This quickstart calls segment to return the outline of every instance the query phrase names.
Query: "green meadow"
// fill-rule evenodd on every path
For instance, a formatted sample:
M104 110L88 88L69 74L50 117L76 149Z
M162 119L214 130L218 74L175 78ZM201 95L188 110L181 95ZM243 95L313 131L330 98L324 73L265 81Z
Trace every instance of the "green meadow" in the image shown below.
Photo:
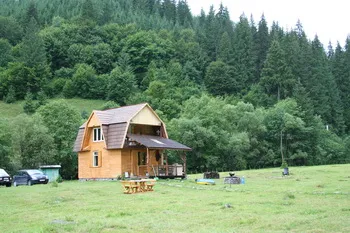
M281 169L277 168L254 170L250 170L235 172L239 176L246 176L246 185L229 185L223 184L223 179L228 173L221 173L221 179L216 181L216 185L209 186L196 184L195 179L200 178L202 174L190 175L187 180L159 180L155 187L155 191L130 195L124 194L119 181L65 181L56 187L52 184L6 188L0 187L0 197L1 201L0 210L1 216L0 220L1 232L332 232L350 232L350 164L307 167L290 167L291 175L283 177Z
M106 101L102 100L91 100L76 98L72 98L74 99L62 99L64 100L78 111L81 113L81 112L85 111L87 115L91 114L92 110L96 110L101 109L101 108ZM0 101L0 116L4 118L11 118L15 117L20 114L24 113L23 108L24 102L23 100L10 104L8 104L2 101ZM48 99L49 102L60 100L60 98L55 98L53 99Z

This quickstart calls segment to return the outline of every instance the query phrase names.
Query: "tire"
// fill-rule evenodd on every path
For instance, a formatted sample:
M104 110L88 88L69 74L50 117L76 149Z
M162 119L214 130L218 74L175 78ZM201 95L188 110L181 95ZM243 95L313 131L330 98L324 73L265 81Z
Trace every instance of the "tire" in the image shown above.
M7 183L6 186L7 187L11 187L11 183Z
M32 181L30 180L28 180L27 184L28 186L32 186Z
M14 181L13 184L14 187L17 187L18 185L16 181Z

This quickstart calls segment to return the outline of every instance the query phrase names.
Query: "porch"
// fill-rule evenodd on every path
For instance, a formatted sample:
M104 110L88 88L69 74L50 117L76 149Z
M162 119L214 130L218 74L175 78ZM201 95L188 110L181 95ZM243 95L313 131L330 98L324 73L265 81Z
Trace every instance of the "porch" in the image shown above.
M173 165L167 165L151 166L151 169L149 169L148 169L147 165L142 165L138 166L138 174L148 174L148 177L152 178L156 177L165 179L170 178L185 178L186 174L185 170L185 166L182 164L175 164ZM150 170L150 173L146 173L149 171L147 170Z
M190 148L172 140L157 136L128 134L126 143L124 145L124 149L130 149L130 159L124 160L123 172L131 176L152 178L156 177L161 178L182 178L186 177L186 156L185 151L191 150ZM168 157L166 153L169 150L176 150L180 159L180 163L168 164Z

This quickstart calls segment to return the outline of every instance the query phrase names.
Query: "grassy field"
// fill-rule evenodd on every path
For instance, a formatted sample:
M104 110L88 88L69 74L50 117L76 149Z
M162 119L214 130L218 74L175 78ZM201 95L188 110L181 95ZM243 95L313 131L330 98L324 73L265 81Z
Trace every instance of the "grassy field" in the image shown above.
M217 180L217 184L213 186L196 185L194 179L201 175L190 175L187 180L168 180L158 181L153 192L129 195L123 194L121 185L119 181L98 181L92 182L66 181L55 187L51 184L45 185L25 186L6 188L1 186L0 191L1 206L0 231L5 232L331 232L332 232L350 232L350 164L308 167L290 167L291 176L281 177L282 170L277 168L272 169L241 171L235 174L246 177L246 185L223 185L223 179ZM222 178L228 173L221 173Z
M101 108L102 106L106 101L102 100L90 100L74 98L75 99L64 99L77 110L81 112L85 110L89 115L93 109L94 110ZM11 104L4 103L3 101L0 101L0 116L4 117L5 118L11 118L23 113L23 106L24 102L23 100L21 101L16 101L15 103ZM58 100L57 98L55 99L50 99L49 102L51 101Z

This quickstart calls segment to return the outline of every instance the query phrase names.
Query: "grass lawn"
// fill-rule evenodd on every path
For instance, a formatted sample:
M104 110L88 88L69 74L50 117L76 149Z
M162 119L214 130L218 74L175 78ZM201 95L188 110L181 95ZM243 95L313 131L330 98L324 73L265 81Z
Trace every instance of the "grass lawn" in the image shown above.
M199 185L195 184L194 179L202 175L190 175L187 180L161 180L157 182L154 192L128 195L123 194L121 185L119 181L98 181L92 182L66 181L55 187L51 184L45 185L25 186L6 188L1 186L0 191L1 206L0 232L177 232L331 232L350 232L350 164L308 167L290 167L291 176L281 177L282 170L277 168L258 170L251 170L236 172L237 176L246 176L246 185L223 185L223 179L216 180L217 184L212 186ZM229 175L222 172L221 177ZM232 207L227 208L228 204Z
M93 111L91 110L96 110L102 107L103 104L108 101L102 100L91 100L75 98L73 99L63 99L66 101L71 105L78 111L81 113L81 112L85 110L86 111L88 115ZM2 101L0 101L0 116L4 117L5 118L11 118L15 117L20 114L23 113L23 106L24 102L23 100L10 104L8 104ZM49 102L56 100L58 100L58 98L54 98L56 99L49 99Z

